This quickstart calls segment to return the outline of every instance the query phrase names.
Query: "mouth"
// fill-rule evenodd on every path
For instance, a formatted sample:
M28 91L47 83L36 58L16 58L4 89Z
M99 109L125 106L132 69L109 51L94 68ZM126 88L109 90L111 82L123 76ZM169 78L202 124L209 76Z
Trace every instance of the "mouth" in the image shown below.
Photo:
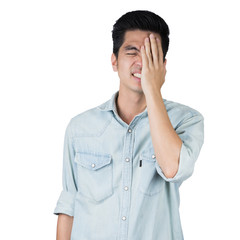
M132 73L132 75L135 81L136 80L137 82L141 82L141 73Z
M137 78L141 79L141 74L139 73L133 73L132 75Z

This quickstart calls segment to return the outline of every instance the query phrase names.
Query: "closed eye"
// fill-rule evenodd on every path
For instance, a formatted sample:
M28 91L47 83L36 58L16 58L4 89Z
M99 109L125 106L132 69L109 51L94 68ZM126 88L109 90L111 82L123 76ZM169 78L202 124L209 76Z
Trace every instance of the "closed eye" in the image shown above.
M136 53L125 53L128 55L136 55Z

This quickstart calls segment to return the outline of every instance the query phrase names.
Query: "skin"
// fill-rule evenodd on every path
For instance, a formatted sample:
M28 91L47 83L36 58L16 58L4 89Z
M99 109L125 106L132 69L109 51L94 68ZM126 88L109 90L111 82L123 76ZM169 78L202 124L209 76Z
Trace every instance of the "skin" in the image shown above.
M148 31L135 30L126 32L124 42L119 50L118 60L113 53L111 59L113 70L118 73L120 80L119 95L117 99L117 110L119 115L128 125L136 115L142 112L147 105L151 137L156 159L164 174L168 178L172 178L176 175L179 165L179 159L182 143L181 139L177 134L172 126L165 107L161 93L161 89L165 81L167 59L163 63L163 54L160 39L160 35ZM142 73L141 81L136 81L131 73L137 71ZM134 46L137 50L125 50L125 47L130 45Z
M57 234L56 239L59 240L70 240L71 236L72 227L73 221L73 217L65 214L60 214L58 215L57 230Z

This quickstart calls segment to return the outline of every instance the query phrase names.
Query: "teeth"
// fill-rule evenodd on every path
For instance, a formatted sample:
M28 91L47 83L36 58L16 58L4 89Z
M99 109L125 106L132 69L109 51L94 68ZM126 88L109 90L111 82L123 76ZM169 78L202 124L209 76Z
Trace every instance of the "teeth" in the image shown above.
M132 74L136 77L141 78L141 74L137 73Z

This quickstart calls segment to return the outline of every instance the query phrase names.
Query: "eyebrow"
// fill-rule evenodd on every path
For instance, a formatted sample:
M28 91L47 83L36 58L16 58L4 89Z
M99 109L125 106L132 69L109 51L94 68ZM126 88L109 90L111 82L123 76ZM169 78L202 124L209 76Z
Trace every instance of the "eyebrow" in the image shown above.
M140 52L140 50L135 47L131 45L128 45L124 47L125 52L126 51L130 50L134 50Z

